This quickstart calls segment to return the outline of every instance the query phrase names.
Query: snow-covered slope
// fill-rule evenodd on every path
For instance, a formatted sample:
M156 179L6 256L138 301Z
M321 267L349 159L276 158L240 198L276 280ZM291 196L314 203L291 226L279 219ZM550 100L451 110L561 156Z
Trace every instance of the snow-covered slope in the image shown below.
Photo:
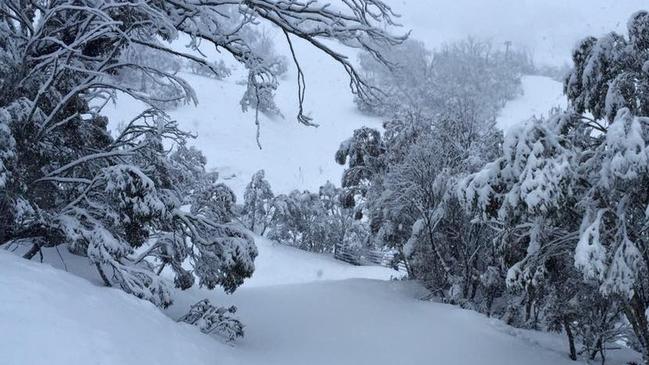
M81 278L45 264L28 261L0 249L0 325L0 364L25 365L46 363L52 365L118 364L122 365L165 364L278 365L412 364L435 363L447 365L518 365L575 364L567 358L562 336L517 330L476 313L447 305L421 301L422 288L411 282L362 279L378 275L363 268L350 269L310 254L300 255L261 243L260 258L267 266L259 271L276 279L244 286L231 296L197 289L179 295L168 313L175 317L188 305L206 297L218 303L238 305L238 317L245 323L246 337L231 347L214 338L200 333L196 328L175 322L149 303L125 294L119 290L97 286ZM272 275L273 270L283 271L294 265L303 267L295 271L296 277L304 279L302 284L282 284L285 275ZM311 281L309 271L319 267L332 278L359 278L340 281ZM634 357L612 353L606 363L620 365Z
M244 282L243 287L247 288L312 282L319 281L340 280L352 278L361 278L383 280L388 280L392 278L401 278L404 274L382 266L355 266L339 261L328 255L318 255L276 243L265 238L257 236L255 240L259 255L255 261L255 271L252 277Z
M208 167L218 170L222 177L241 199L245 186L254 172L263 168L275 193L286 193L294 189L315 191L328 180L338 185L344 168L335 163L334 156L340 142L351 136L354 130L362 126L381 128L381 122L377 119L359 113L355 108L352 95L348 88L346 74L334 63L310 53L306 58L313 60L303 65L306 73L313 76L309 81L307 106L320 125L316 128L297 124L295 117L297 112L295 84L290 71L287 80L280 84L276 100L286 118L271 119L262 115L261 132L261 150L256 146L255 134L254 113L243 113L238 103L245 88L237 82L244 78L240 70L223 82L187 73L182 74L196 89L198 105L185 105L170 112L171 116L180 122L182 128L197 134L197 139L190 142L203 151L208 160ZM546 115L553 106L565 106L561 83L543 76L524 76L522 82L523 95L507 103L498 119L498 126L506 130L510 126L536 116ZM126 121L143 110L144 106L138 102L124 98L106 111L113 125ZM315 52L304 47L304 53Z
M118 364L123 365L138 364L174 365L181 364L213 364L227 356L226 346L202 334L193 327L174 322L152 304L138 299L119 290L96 286L84 279L44 264L29 262L4 250L0 250L0 265L2 272L0 279L0 364L15 365L47 364L54 365Z
M355 108L347 74L340 65L302 42L296 40L294 45L307 81L305 112L313 118L318 127L309 127L298 124L296 117L298 110L296 75L294 65L290 64L289 70L282 81L276 94L276 102L284 117L270 118L262 114L260 136L261 150L257 147L254 111L242 112L239 102L246 88L240 83L246 80L247 74L241 65L235 65L231 76L221 81L186 73L181 74L195 89L199 105L185 105L170 111L170 115L179 122L182 129L193 132L198 137L190 143L201 149L208 159L208 167L219 171L222 177L240 198L253 173L260 169L265 169L266 175L275 193L287 193L294 189L315 191L327 181L339 184L343 168L334 161L334 155L341 142L351 136L354 130L363 126L381 127L380 120L359 113ZM115 104L104 109L114 129L146 108L143 104L122 95ZM279 53L287 55L286 45L279 40L277 44Z
M515 99L508 102L500 112L496 125L506 133L509 128L533 117L538 117L547 116L549 111L555 107L565 108L567 104L567 100L563 94L563 87L561 83L547 77L539 76L524 76L522 79L522 95Z

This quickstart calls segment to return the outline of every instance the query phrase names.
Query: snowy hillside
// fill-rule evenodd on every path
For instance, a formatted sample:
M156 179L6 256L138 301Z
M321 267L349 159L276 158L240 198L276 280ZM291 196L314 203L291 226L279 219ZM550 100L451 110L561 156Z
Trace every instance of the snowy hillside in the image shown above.
M334 155L340 143L351 136L354 130L363 126L381 128L381 121L358 112L354 104L348 77L340 65L299 41L295 44L307 82L307 92L305 110L319 126L309 127L298 124L296 117L298 109L297 98L296 72L292 63L280 83L275 99L284 117L270 118L262 114L260 135L261 151L257 145L255 135L254 111L242 112L239 102L245 90L245 85L241 85L247 74L241 67L233 69L233 75L221 81L185 73L181 74L195 89L199 105L185 105L170 111L171 116L179 121L181 128L198 135L192 144L201 149L208 159L208 167L218 170L222 177L240 198L253 173L260 169L264 169L275 193L287 193L294 189L315 191L328 180L338 185L344 168L335 163ZM126 97L120 97L116 104L107 107L106 112L114 126L126 121L145 108L143 104ZM286 54L285 44L277 42L281 52Z
M261 151L257 146L255 136L254 112L244 113L238 105L245 88L237 83L244 78L240 71L223 81L219 81L186 73L182 75L193 85L197 93L198 105L185 105L170 111L171 116L179 121L182 128L198 135L191 143L201 149L208 159L208 166L220 172L221 176L242 200L245 186L256 171L263 168L275 193L287 193L294 189L315 191L328 180L339 186L343 168L335 163L334 155L340 143L351 136L354 130L363 126L381 128L381 120L362 114L355 107L346 76L338 64L320 58L309 49L305 48L306 56L302 66L308 76L308 93L307 106L319 127L308 127L298 124L295 118L297 112L295 76L292 69L281 84L277 94L277 102L285 118L268 118L262 115L261 132ZM503 129L534 116L546 115L549 108L565 105L561 84L549 78L540 76L524 76L522 82L523 95L505 105L497 124ZM141 103L122 96L115 106L109 106L106 112L114 125L125 122L145 108Z
M46 362L53 365L87 364L156 365L193 364L287 365L298 364L418 364L433 358L450 365L479 364L519 365L575 364L565 356L563 337L511 329L499 322L455 307L418 300L424 293L417 283L375 280L388 278L395 272L384 268L355 267L326 258L261 241L258 270L259 280L254 278L231 296L194 289L177 296L176 303L168 311L172 317L179 316L187 305L206 297L220 303L238 305L238 314L246 326L246 337L234 346L225 345L215 338L203 334L193 327L175 322L150 303L135 298L119 290L96 286L84 279L45 264L30 262L0 249L0 266L4 269L0 281L0 324L0 364L36 364ZM613 353L613 364L622 364L620 354Z
M522 79L522 88L523 92L521 96L513 100L509 101L501 111L497 121L497 126L506 133L509 128L533 117L539 118L545 116L547 117L550 110L555 107L566 108L566 99L563 93L563 87L561 83L547 77L539 76L524 76Z

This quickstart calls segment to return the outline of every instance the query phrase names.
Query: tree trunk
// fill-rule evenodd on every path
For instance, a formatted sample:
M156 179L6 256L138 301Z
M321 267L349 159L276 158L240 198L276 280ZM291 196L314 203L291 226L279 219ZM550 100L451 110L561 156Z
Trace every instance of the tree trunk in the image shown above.
M569 348L570 353L569 355L571 360L576 361L577 359L576 349L575 345L574 336L571 329L569 321L567 317L563 317L563 325L566 332L567 338L568 336Z
M41 247L40 246L38 243L34 243L30 249L30 250L26 252L23 256L24 259L30 260L39 252L40 252Z
M603 347L602 340L601 336L597 339L595 347L591 353L590 356L590 360L594 360L599 352L601 352L603 357Z
M472 280L471 293L470 299L471 301L475 300L475 296L476 296L479 283L477 280Z
M433 251L444 271L445 281L447 281L451 273L451 271L434 241L434 234L433 230L432 223L428 217L426 217L426 223L428 236Z
M96 268L102 280L107 287L112 287L112 285L110 281L109 281L99 263L95 263Z
M407 273L409 279L416 279L408 261L403 250L403 248L402 246L398 248L398 250L404 263Z
M491 317L491 311L495 297L495 294L493 290L490 290L487 297L487 316L490 317Z
M526 323L530 321L531 317L532 299L528 297L525 303L525 321Z
M647 320L643 303L641 299L636 292L628 302L624 303L624 309L625 315L630 323L637 338L642 348L643 362L645 365L649 365L649 329L647 326Z

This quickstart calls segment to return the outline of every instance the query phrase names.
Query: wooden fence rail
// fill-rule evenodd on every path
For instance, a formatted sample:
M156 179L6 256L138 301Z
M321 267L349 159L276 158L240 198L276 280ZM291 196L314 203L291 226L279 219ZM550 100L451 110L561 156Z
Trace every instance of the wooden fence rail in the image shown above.
M335 250L334 257L339 260L355 265L364 266L378 265L393 268L393 260L396 252L387 250L385 251L374 249L344 246L340 244L337 244ZM399 262L397 266L399 271L404 273L407 271L404 262Z

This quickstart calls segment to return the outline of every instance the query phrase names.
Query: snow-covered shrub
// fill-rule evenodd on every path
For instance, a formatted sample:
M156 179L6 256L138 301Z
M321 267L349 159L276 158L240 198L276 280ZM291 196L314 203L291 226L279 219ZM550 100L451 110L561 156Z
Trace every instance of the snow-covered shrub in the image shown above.
M301 192L296 190L287 195L278 195L275 199L273 206L273 214L267 237L273 240L308 251L319 252L332 252L334 243L329 241L326 232L325 222L322 218L325 216L323 206L319 200L318 195L307 191Z
M355 222L353 215L353 210L344 206L342 201L343 191L329 182L321 186L318 193L312 193L308 191L300 192L296 190L287 195L282 194L275 197L269 210L269 223L267 237L281 243L309 251L324 253L335 253L339 247L349 248L366 246L370 235L366 222Z
M236 307L216 307L210 303L208 299L203 299L190 307L189 312L179 319L178 322L183 322L197 326L203 333L210 334L215 334L223 338L228 342L232 342L244 336L243 324L238 319L232 316L236 313Z

